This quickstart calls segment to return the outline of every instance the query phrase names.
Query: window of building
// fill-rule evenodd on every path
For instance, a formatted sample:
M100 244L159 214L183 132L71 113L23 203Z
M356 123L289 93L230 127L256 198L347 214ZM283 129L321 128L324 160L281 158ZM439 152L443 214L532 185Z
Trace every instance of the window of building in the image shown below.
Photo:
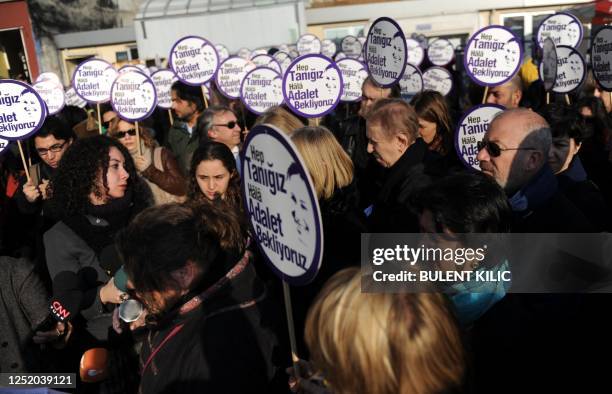
M116 52L116 62L125 62L129 60L128 52L126 51L122 51L120 52Z
M134 48L130 48L130 54L131 60L139 59L138 49L135 46Z

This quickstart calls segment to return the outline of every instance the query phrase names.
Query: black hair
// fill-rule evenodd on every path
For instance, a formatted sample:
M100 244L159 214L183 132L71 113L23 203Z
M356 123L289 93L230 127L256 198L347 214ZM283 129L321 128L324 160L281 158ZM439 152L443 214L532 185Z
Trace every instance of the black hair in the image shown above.
M546 120L550 124L552 138L556 139L561 138L573 139L578 144L591 137L593 131L581 115L577 107L559 103L552 103L543 107L539 112Z
M182 100L193 103L196 107L197 112L201 112L205 109L203 100L202 91L200 87L188 85L180 81L176 81L171 85L171 90L175 92L178 97Z
M45 120L42 126L35 135L34 138L38 137L43 138L47 137L51 135L58 140L68 141L76 138L74 131L61 119L55 116L48 116Z

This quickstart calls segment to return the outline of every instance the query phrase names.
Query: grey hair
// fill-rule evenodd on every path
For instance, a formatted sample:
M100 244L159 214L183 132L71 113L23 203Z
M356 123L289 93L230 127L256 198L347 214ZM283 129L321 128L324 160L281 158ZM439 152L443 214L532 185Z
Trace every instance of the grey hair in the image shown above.
M223 106L211 106L203 111L198 118L197 123L197 132L201 141L209 140L208 136L208 132L214 125L214 116L221 113L229 112L234 113L229 107Z

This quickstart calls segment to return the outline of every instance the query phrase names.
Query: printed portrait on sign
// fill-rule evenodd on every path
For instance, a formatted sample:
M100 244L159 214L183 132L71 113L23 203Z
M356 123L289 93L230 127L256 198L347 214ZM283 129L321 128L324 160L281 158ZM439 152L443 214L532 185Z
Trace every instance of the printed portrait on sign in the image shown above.
M309 180L303 178L297 163L293 163L287 170L287 191L292 203L291 216L297 233L297 237L300 243L307 245L306 240L312 237L311 233L314 229L313 216L308 199L309 194L306 186Z

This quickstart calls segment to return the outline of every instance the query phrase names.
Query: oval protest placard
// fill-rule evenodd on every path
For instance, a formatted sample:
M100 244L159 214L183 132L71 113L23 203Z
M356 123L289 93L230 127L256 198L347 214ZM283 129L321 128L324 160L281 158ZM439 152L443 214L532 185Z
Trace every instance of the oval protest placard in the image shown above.
M151 75L151 79L155 87L157 98L157 105L164 109L169 109L172 107L171 92L171 88L173 83L178 80L176 74L172 70L166 69L156 71L156 72Z
M612 26L602 26L600 30L595 35L592 40L591 47L591 60L594 77L601 87L607 91L612 91Z
M449 40L445 39L437 39L429 44L427 51L427 55L429 60L433 65L438 66L445 66L452 62L454 58L454 48L452 44Z
M157 98L155 85L151 79L143 73L134 71L130 71L119 75L112 86L111 93L111 103L112 107L119 117L128 122L134 122L143 120L149 117L154 110L157 104Z
M336 63L341 72L343 83L342 94L340 100L348 102L353 102L360 101L362 97L362 87L363 83L367 77L366 65L354 59L349 58L345 58Z
M341 42L341 51L348 57L357 59L362 53L363 48L363 44L355 37L350 35L343 38Z
M278 62L281 67L281 74L285 75L284 74L293 61L291 57L290 57L288 53L279 51L280 52L277 52L273 55L274 59Z
M249 49L244 47L239 49L236 55L244 59L249 60L252 51Z
M118 73L123 73L131 71L139 72L143 71L140 68L134 65L132 65L128 64L123 66L118 69Z
M289 67L283 78L283 94L286 104L297 114L307 117L318 117L323 116L332 111L337 105L342 94L342 86L343 82L340 70L330 59L322 55L311 54L303 56L295 60Z
M483 86L498 86L510 80L516 73L519 69L522 62L523 48L519 40L512 31L502 26L492 25L479 30L470 38L466 46L464 61L464 67L470 78L476 83Z
M147 66L143 64L137 64L136 67L144 74L149 77L151 76L151 72Z
M35 83L33 86L36 91L44 101L47 107L48 115L54 115L61 111L65 104L65 93L62 85L57 83L53 80L45 80Z
M9 146L10 141L2 138L0 138L0 154L2 154Z
M583 27L580 21L574 16L568 13L560 12L545 18L541 23L537 30L536 36L539 47L542 48L545 39L550 37L556 46L562 45L576 47L581 43L583 35Z
M221 64L215 78L215 82L221 93L228 98L233 99L240 97L240 87L244 78L249 71L253 70L255 66L252 62L237 56L231 56Z
M337 50L336 45L334 42L328 39L326 39L321 41L321 54L330 58L333 58Z
M393 20L387 17L377 18L372 25L368 33L365 49L366 61L369 73L377 84L384 88L389 87L397 83L403 74L406 63L407 55L407 48L404 35L398 24Z
M275 106L281 105L283 101L282 86L282 80L281 76L277 71L270 68L255 68L247 73L242 83L240 91L241 98L243 102L250 111L258 115Z
M110 98L110 92L111 86L118 74L118 73L110 64L103 60L97 59L90 59L79 64L74 71L72 78L72 85L79 96L87 102L98 103L107 102Z
M229 51L224 45L220 44L216 44L215 47L216 50L219 57L219 62L222 62L230 56Z
M256 67L264 67L271 68L279 73L282 73L282 69L279 63L272 56L266 55L258 55L254 57L250 60L255 64Z
M293 285L303 285L312 281L320 268L323 250L323 233L321 216L317 198L307 169L291 140L283 133L268 125L258 125L249 132L241 152L242 175L241 186L251 229L256 242L270 267L281 279Z
M551 38L545 39L543 44L542 59L539 69L538 68L540 78L543 82L543 86L546 92L551 91L554 86L556 80L557 74L557 54L556 47Z
M417 40L410 38L406 38L407 52L407 62L415 66L420 66L425 56L425 51L424 49Z
M343 59L348 58L348 56L343 52L339 52L335 55L334 60L337 62Z
M168 63L169 66L181 81L192 86L199 86L211 80L218 68L219 64L219 57L213 44L201 37L195 36L186 36L177 41L173 46L170 52Z
M492 120L498 113L502 112L505 108L499 105L486 104L475 106L466 112L458 124L457 130L455 134L455 148L458 156L466 167L480 171L479 163L477 159L478 152L477 143L483 140L485 134Z
M317 54L321 53L321 46L322 46L321 42L315 35L311 34L305 34L300 37L296 43L297 47L297 51L300 56L308 54Z
M63 87L63 85L59 77L55 73L51 72L46 72L42 73L36 78L35 83L46 81L52 81L59 85Z
M261 55L267 55L268 52L267 49L263 48L259 48L252 51L251 50L250 56L250 60L251 60L255 57Z
M424 90L432 90L436 91L445 96L450 92L453 86L452 76L449 71L444 68L434 66L425 71L422 76L423 78L423 86Z
M65 104L68 105L72 106L76 106L80 108L84 108L87 104L88 103L79 96L77 94L74 88L70 87L65 93Z
M399 82L401 93L402 98L406 100L410 100L414 96L422 91L424 86L423 77L420 71L416 66L411 64L407 64L403 75Z
M8 79L0 80L0 137L9 140L21 140L35 133L43 124L46 114L44 101L32 87L20 81Z
M560 45L556 47L556 75L552 89L547 89L550 84L546 84L545 90L551 90L556 93L566 94L574 91L580 87L586 76L586 64L581 54L575 49L569 46ZM541 62L539 71L540 75L544 77L544 62ZM545 77L540 78L544 80Z

